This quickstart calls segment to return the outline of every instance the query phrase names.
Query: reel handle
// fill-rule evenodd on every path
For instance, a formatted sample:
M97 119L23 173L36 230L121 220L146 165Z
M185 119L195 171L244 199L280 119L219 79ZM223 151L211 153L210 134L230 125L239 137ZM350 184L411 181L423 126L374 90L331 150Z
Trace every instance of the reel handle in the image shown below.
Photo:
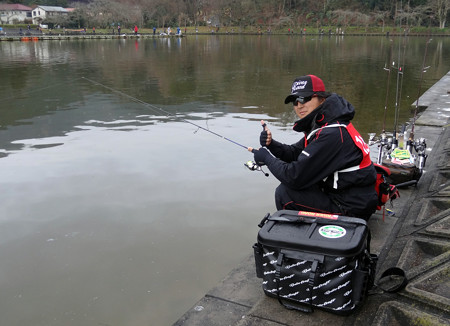
M253 161L249 161L245 163L244 162L244 166L248 168L251 171L260 171L267 177L269 177L269 174L263 171L262 167L257 164L257 163Z

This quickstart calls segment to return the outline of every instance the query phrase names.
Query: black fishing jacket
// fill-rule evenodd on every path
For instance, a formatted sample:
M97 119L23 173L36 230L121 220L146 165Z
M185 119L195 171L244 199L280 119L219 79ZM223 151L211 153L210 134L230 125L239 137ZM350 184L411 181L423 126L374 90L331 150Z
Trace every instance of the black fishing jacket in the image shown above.
M349 172L338 172L346 169L359 166L363 159L363 153L356 145L349 133L345 127L329 127L337 124L348 125L353 118L355 113L353 106L343 98L333 93L317 108L306 117L296 122L293 129L298 132L304 132L306 136L296 143L291 145L283 144L272 139L271 144L267 147L275 157L268 158L265 162L271 172L281 183L292 189L304 190L315 184L319 184L322 190L330 196L337 205L341 207L343 214L354 216L369 216L376 210L377 202L377 195L375 190L376 172L372 162L368 167L354 169Z

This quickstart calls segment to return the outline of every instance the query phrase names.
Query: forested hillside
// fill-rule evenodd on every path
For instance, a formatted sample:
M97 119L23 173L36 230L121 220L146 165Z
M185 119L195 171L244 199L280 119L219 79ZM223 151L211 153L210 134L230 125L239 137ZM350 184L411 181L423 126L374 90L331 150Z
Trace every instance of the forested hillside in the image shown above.
M78 9L70 18L70 25L84 26L88 24L94 24L99 27L106 27L119 22L125 25L137 24L142 27L163 26L194 26L211 25L216 27L237 26L258 26L262 28L275 28L311 26L319 28L323 26L339 26L345 28L349 26L361 26L365 27L374 26L395 25L405 27L433 27L444 28L449 17L450 0L306 0L150 0L81 0L77 1L59 0L15 0L6 3L19 3L30 6L43 5L73 7Z

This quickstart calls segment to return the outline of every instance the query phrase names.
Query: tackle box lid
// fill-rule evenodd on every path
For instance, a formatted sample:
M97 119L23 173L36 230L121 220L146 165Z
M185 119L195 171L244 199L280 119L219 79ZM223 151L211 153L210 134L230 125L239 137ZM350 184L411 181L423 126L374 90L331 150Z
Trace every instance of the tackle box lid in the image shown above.
M258 233L258 243L265 246L317 253L335 256L352 256L358 254L365 246L367 237L369 232L366 221L362 219L350 217L317 213L282 210L275 213L271 216L267 217L265 222Z

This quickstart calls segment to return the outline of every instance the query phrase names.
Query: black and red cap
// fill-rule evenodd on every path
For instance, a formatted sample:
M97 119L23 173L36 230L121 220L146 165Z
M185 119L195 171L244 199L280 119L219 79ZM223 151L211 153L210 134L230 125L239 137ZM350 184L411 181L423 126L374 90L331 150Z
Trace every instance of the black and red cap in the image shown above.
M318 77L314 75L305 75L307 76L302 76L295 79L292 85L291 94L287 96L285 100L285 104L290 102L294 102L299 96L304 97L313 96L314 94L326 92L324 84L322 80Z

